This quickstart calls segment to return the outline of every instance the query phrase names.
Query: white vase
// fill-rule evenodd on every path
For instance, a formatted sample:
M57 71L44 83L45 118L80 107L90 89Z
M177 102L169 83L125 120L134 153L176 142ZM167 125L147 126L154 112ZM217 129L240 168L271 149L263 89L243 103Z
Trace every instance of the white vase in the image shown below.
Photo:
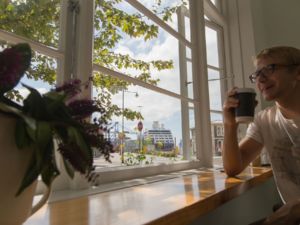
M18 197L16 195L28 166L32 151L31 149L17 149L15 142L15 120L0 113L0 182L1 180L0 189L0 225L20 225L31 215L39 209L47 200L50 192L49 188L46 193L36 206L32 207L33 198L37 182L36 181L22 192Z
M79 190L88 189L90 187L90 183L88 181L86 177L78 172L75 172L74 174L74 178L71 180L70 185L70 189L75 190Z

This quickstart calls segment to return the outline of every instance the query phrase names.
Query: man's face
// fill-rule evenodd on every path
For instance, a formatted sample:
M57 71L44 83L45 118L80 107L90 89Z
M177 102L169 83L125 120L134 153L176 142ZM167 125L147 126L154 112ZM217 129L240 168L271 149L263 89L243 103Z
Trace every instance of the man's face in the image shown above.
M299 66L291 68L288 64L280 60L273 59L268 57L269 58L262 58L257 61L257 71L263 69L262 71L256 80L256 84L258 89L262 94L265 100L272 101L270 100L278 101L287 99L293 96L293 93L295 93L296 88L300 88L299 84L300 82Z

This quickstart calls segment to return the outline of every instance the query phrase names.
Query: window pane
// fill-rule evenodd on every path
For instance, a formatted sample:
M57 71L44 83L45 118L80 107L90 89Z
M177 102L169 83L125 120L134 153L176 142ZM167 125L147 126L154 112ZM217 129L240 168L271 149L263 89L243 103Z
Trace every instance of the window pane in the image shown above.
M144 119L139 119L135 118L131 120L121 115L112 117L110 136L114 145L115 153L113 153L112 164L105 162L103 158L96 158L95 161L98 167L122 166L120 152L124 146L124 165L133 165L156 164L164 162L172 162L181 160L182 156L180 143L182 139L181 126L181 116L180 101L176 99L167 96L138 86L130 85L125 91L121 87L112 97L112 104L116 106L123 112L123 104L125 111L129 109L141 113ZM122 145L122 129L125 134L124 141L124 145ZM138 124L141 120L143 127L139 130ZM102 93L94 90L94 96Z
M178 40L155 24L144 16L141 16L143 22L140 26L144 26L140 33L136 31L140 29L131 21L130 23L125 21L114 24L107 10L98 6L95 13L94 56L94 63L102 65L142 80L149 83L176 93L180 94L179 52L178 46L179 44ZM127 20L134 20L134 15L141 15L138 11L128 4L121 3L110 7L117 7L122 10L123 16L126 15ZM145 3L147 6L153 3Z
M207 64L212 66L219 67L219 57L218 44L217 31L214 30L208 27L205 28L206 40L207 58Z
M216 122L223 121L223 118L222 113L218 113L212 112L211 111L210 116L212 122L215 122L218 121Z
M189 123L190 133L189 131L190 139L189 137L190 143L190 155L191 159L197 159L196 139L195 130L195 120L194 104L192 103L190 103L191 107L189 109Z
M222 162L222 147L224 138L224 134L223 117L221 113L211 113L211 124L212 136L213 158L213 162L214 166L219 167L223 167Z
M212 135L213 154L213 157L214 165L218 167L222 167L222 148L224 137L224 127L222 121L215 121L211 123Z
M190 28L191 24L190 26L190 18L189 17L185 17L185 38L189 41L191 41L191 37Z
M192 69L192 64L191 62L187 62L187 83L186 83L188 91L188 97L193 99L194 97L193 84Z
M207 63L211 66L216 67L216 69L208 68L209 91L210 101L210 110L213 110L210 115L212 136L212 143L213 161L214 165L218 167L222 167L222 161L221 152L223 141L224 136L223 131L222 104L221 91L221 87L223 80L220 80L221 76L220 71L218 68L220 64L219 61L219 46L222 46L218 42L218 32L210 27L206 27L206 37L207 59Z
M210 109L213 110L222 110L221 91L221 81L219 80L212 80L214 79L218 79L220 78L220 74L218 71L214 70L208 69L209 83L209 87L210 105Z
M28 38L32 40L37 41L48 46L58 47L59 31L59 22L60 4L60 0L47 1L25 0L19 0L17 1L1 1L0 8L0 29L11 32L18 35Z

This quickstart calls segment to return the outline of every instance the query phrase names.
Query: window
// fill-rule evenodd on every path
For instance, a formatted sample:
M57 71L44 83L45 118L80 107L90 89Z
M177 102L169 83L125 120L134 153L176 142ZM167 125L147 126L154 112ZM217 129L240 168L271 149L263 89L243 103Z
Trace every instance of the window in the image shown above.
M114 13L121 11L121 15L129 20L136 18L151 18L143 20L145 30L150 29L157 30L156 36L145 42L144 37L148 35L154 35L149 32L137 38L131 37L131 33L126 31L127 22L120 23L121 29L115 29L114 35L123 39L114 43L114 48L102 54L108 60L103 64L98 63L102 60L94 57L94 69L98 80L110 79L114 95L111 95L112 103L120 108L121 112L128 109L141 113L143 117L142 121L144 126L140 133L137 129L137 124L140 119L135 118L133 121L128 120L126 115L113 118L113 122L118 124L117 132L121 132L126 134L125 140L114 140L116 151L114 159L116 167L122 165L122 161L118 160L123 153L126 161L126 153L132 150L126 149L126 142L140 142L139 138L143 139L142 144L143 154L153 158L152 163L159 162L162 154L167 152L174 157L170 158L170 162L183 160L190 160L196 157L189 143L191 138L190 132L184 132L189 122L188 118L182 118L182 108L188 112L188 102L183 102L184 98L189 98L190 103L193 104L193 94L191 90L192 77L191 68L183 76L179 56L180 43L187 45L186 48L190 47L190 43L188 33L182 33L177 32L177 15L173 13L173 23L166 23L162 20L162 16L156 17L150 9L152 4L148 1L139 1L141 2L130 1L131 4L123 2L113 5L106 5L106 8L96 7L95 18L95 30L100 24L104 25L100 29L106 29L117 24L101 21L97 16L107 15L107 10L114 10ZM94 47L100 44L102 39L100 32L95 32L94 39ZM165 5L155 9L158 11L166 7L181 6L181 1L174 2L170 5ZM99 95L103 89L99 88L94 90L95 95ZM136 149L134 153L137 155L141 153L141 149ZM142 67L143 65L148 68L136 69L137 64ZM108 73L104 74L105 67L111 69ZM182 148L182 143L186 143L187 148ZM146 75L151 75L151 78L142 78ZM100 158L100 164L106 163ZM119 61L119 66L114 62ZM111 21L107 17L105 21ZM128 81L130 84L123 84ZM114 134L113 137L119 137ZM189 90L182 90L185 88Z
M34 51L37 51L36 60L33 64L35 75L27 79L34 79L41 75L38 65L43 62L43 69L49 67L44 76L48 84L41 84L41 88L48 88L56 82L60 83L72 77L77 77L85 81L92 75L95 84L93 89L83 94L89 97L101 98L109 106L115 110L111 120L109 137L115 146L115 151L112 165L99 158L94 159L100 173L106 173L108 166L111 171L126 172L127 166L126 157L136 157L141 154L145 155L146 160L140 163L150 163L149 167L138 168L145 175L157 165L163 165L170 170L186 169L205 165L210 166L210 155L200 153L214 147L215 139L208 140L212 129L209 124L222 120L221 111L222 100L221 98L224 87L223 79L225 75L222 35L223 31L222 24L217 24L211 14L207 15L210 20L204 20L204 12L195 11L199 8L190 6L200 4L198 0L182 1L167 1L157 6L158 1L105 1L95 0L83 4L79 1L55 1L37 6L34 1L19 1L13 7L8 4L0 11L6 21L0 25L0 40L12 43L25 41L30 43ZM16 22L23 13L27 12L31 7L34 12L28 20L29 27ZM201 53L198 48L192 48L192 40L205 47L207 55ZM190 36L197 34L197 29L203 29L207 35L196 39ZM196 65L200 62L207 62L206 69L201 72ZM190 19L200 15L203 23ZM167 7L172 9L165 15ZM205 13L212 9L205 7ZM203 107L207 102L209 107ZM141 121L142 127L137 126ZM157 168L158 174L162 170ZM173 19L165 21L169 17Z
M210 112L210 116L212 132L212 147L214 162L214 164L221 164L221 152L224 134L222 111L223 99L223 94L227 88L227 80L231 78L227 76L225 60L225 44L226 44L224 35L226 27L226 21L220 12L221 12L221 7L220 2L216 0L217 1L212 1L215 6L210 5L205 13L206 13L208 18L205 22L206 39L207 59L208 81L209 89Z

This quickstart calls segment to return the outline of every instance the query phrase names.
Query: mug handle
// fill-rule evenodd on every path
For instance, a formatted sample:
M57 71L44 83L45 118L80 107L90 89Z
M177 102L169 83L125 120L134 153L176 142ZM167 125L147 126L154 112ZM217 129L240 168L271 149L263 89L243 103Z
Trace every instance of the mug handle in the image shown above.
M31 211L31 215L32 215L40 209L47 201L50 195L51 191L51 186L47 187L46 186L46 191L43 195L43 196L39 201L39 202L34 205Z

